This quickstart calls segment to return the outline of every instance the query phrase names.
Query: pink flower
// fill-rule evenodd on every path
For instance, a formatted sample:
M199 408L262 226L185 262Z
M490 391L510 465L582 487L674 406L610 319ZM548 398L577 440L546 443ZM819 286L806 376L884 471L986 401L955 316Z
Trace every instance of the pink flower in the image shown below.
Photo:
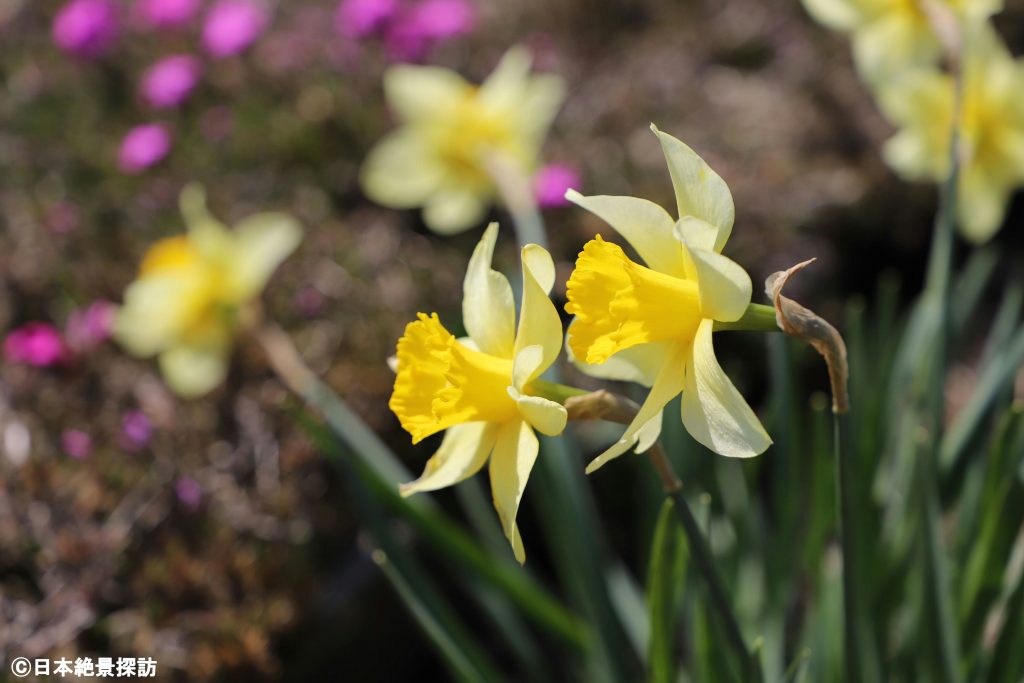
M202 70L201 63L196 57L184 54L165 57L149 68L143 76L140 88L143 99L154 108L168 108L177 106L186 100L197 84Z
M61 439L62 449L66 454L75 459L79 460L83 460L89 457L93 449L92 437L87 433L81 430L74 429L70 429L63 432Z
M109 338L116 313L116 306L109 301L97 300L84 309L77 309L70 314L65 327L65 335L69 346L77 353L87 352L93 350Z
M153 28L167 29L180 27L192 20L198 11L200 4L200 0L137 0L134 8L136 16L146 25Z
M8 361L14 363L23 363L38 367L49 367L67 362L70 358L69 352L57 329L52 325L42 322L31 322L13 331L6 337L3 347L5 356Z
M438 41L450 39L470 32L476 23L476 13L474 7L466 0L425 0L411 8L409 13L410 21L425 38Z
M58 47L68 53L83 58L95 58L107 51L117 37L119 25L117 5L111 0L70 0L56 15L52 28L52 38Z
M153 434L153 425L149 418L140 410L131 410L122 416L121 433L121 444L125 449L135 451L145 448L149 443Z
M170 131L161 123L139 125L129 131L122 141L118 155L118 165L123 172L130 174L137 174L162 160L169 152L172 141Z
M385 46L390 57L397 61L420 61L435 44L469 32L475 24L476 17L474 7L466 0L426 0L414 5L410 5L389 24L385 31Z
M581 185L581 178L579 173L574 167L564 164L549 164L541 169L534 178L534 193L538 203L543 208L551 208L565 206L569 204L564 195L568 189L579 189Z
M186 476L182 476L175 482L175 492L178 499L186 508L193 512L199 508L202 498L202 489L200 484L193 478Z
M361 38L380 30L389 21L394 17L399 8L397 0L342 0L336 10L334 17L335 30L340 34L354 38Z
M201 41L206 52L216 58L230 57L243 51L263 33L269 22L269 17L264 7L253 0L219 0L208 13L202 31Z

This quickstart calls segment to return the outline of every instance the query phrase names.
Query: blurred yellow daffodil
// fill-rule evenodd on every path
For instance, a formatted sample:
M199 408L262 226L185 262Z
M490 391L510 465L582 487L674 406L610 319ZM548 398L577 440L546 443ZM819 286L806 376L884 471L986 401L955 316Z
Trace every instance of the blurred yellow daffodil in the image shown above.
M772 443L755 414L719 366L712 345L713 323L738 321L751 302L752 283L744 269L720 253L730 234L735 211L728 186L696 153L680 141L652 127L662 145L674 187L680 219L676 222L661 206L637 197L583 196L571 190L566 197L606 221L623 236L647 264L634 263L621 248L598 237L584 246L568 283L566 311L576 316L569 330L568 346L576 359L592 366L591 373L606 378L636 381L651 387L649 395L620 440L588 465L589 473L635 446L638 452L651 447L660 432L662 408L682 391L682 422L693 437L713 451L727 456L750 457L761 453Z
M516 171L530 177L538 165L539 149L563 98L564 88L560 77L530 74L531 58L525 49L515 47L506 54L491 75L477 88L452 71L438 67L402 65L390 68L384 76L384 89L389 105L402 125L378 143L364 162L360 181L369 198L392 208L422 207L425 224L436 233L449 234L467 230L481 221L497 190L488 167L495 162L514 166Z
M1024 61L1013 59L994 31L987 27L969 35L964 58L959 140L958 224L965 237L976 243L987 241L1002 224L1007 204L1014 189L1024 184ZM900 130L883 147L884 158L899 174L910 180L944 181L950 172L950 146L955 104L954 77L934 69L912 70L878 88L879 104L885 114Z
M522 248L523 301L517 330L512 289L506 277L490 268L498 230L496 223L490 225L473 253L464 282L463 319L469 338L457 339L443 327L436 314L419 314L418 319L408 324L397 346L397 375L389 406L416 443L437 432L446 431L440 447L427 463L421 478L400 487L403 495L449 487L475 474L490 457L489 473L494 504L518 562L525 562L525 553L516 522L517 511L540 445L533 430L549 435L561 434L568 418L564 406L538 395L541 374L556 360L562 344L562 329L559 316L548 296L554 281L554 265L547 251L534 244Z
M808 11L818 22L836 30L850 33L856 65L863 78L870 83L877 83L910 67L918 67L935 64L942 54L942 44L935 28L946 20L968 26L977 24L1002 9L1003 0L802 0Z
M170 387L181 396L194 397L207 393L219 384L226 374L229 354L235 332L278 265L294 251L301 238L301 229L293 218L284 214L267 213L250 216L230 230L207 213L203 189L191 184L182 191L180 205L188 230L186 234L157 241L146 253L136 280L128 286L114 324L114 337L131 352L140 357L158 356L161 369Z

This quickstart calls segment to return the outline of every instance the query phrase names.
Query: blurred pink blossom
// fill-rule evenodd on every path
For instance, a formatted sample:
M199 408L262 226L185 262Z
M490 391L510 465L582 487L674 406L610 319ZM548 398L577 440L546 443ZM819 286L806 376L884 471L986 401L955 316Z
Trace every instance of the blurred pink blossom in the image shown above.
M85 308L77 309L70 314L65 327L65 335L69 346L75 353L83 353L93 350L109 338L116 313L116 306L109 301L97 300Z
M199 508L202 498L202 489L200 484L194 478L186 476L182 476L175 482L175 492L177 497L182 504L191 511L195 511Z
M149 443L153 434L153 425L149 418L141 410L131 410L123 415L121 426L121 445L128 450L136 451L145 448Z
M413 26L424 38L434 41L446 40L466 34L472 30L476 22L476 13L472 4L466 0L424 0L409 8L406 21Z
M87 458L91 455L93 448L93 444L91 436L82 430L72 429L64 431L61 437L61 444L63 452L74 459L83 460Z
M207 53L216 58L230 57L243 51L257 39L268 26L269 16L264 6L254 0L218 0L206 15L202 31L201 42Z
M164 124L154 123L140 125L130 130L123 139L118 154L118 165L123 172L130 174L137 174L162 160L170 151L172 139L169 129Z
M433 46L440 42L468 33L476 24L476 12L470 0L342 0L335 13L335 29L341 35L352 38L378 37L382 40L388 56L395 61L421 61Z
M380 30L394 17L399 8L398 0L342 0L335 13L334 20L335 29L339 34L355 38L361 38Z
M134 7L136 16L140 19L143 24L153 28L167 29L180 27L192 20L196 16L202 0L137 0Z
M581 189L581 178L577 169L567 164L549 164L541 169L534 178L534 193L538 203L543 208L549 208L565 206L569 204L564 195L568 189Z
M114 0L70 0L57 13L52 28L52 39L59 48L70 54L84 58L94 58L104 53L117 38L119 27L118 8Z
M69 352L59 332L53 325L43 322L30 322L9 333L4 342L3 348L6 359L13 363L23 363L38 367L49 367L67 362L70 358Z
M140 89L143 99L154 108L165 108L174 107L185 101L198 83L202 69L199 59L191 55L179 54L163 58L148 69L143 76Z

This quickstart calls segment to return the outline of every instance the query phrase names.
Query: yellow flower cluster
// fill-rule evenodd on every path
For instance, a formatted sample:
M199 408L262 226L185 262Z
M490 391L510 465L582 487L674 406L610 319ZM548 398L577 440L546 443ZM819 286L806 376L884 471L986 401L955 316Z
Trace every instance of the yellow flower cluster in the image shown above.
M654 203L634 197L582 196L570 190L566 197L610 223L646 263L633 262L620 247L598 236L585 246L568 281L566 311L576 317L568 332L568 346L584 371L599 377L637 381L651 388L647 399L621 438L587 467L588 473L631 449L643 451L652 446L660 432L663 407L682 392L682 422L694 438L718 454L745 458L761 453L772 443L756 416L718 364L711 344L715 321L737 322L751 302L751 281L744 269L720 253L731 232L734 216L732 197L724 181L682 142L655 129L664 152L676 194L679 220ZM526 557L515 520L523 491L539 450L535 431L555 436L564 429L568 415L551 385L540 377L558 356L563 337L561 321L548 296L556 276L549 253L535 244L522 249L523 298L517 327L512 288L504 276L490 268L498 229L493 223L485 232L470 261L464 284L463 321L469 336L460 340L447 331L436 314L419 314L398 342L395 381L390 407L415 443L444 429L445 437L419 479L402 487L403 495L450 486L478 472L488 461L492 493L506 535L520 563Z
M1002 224L1012 191L1024 184L1024 61L1012 57L987 19L1002 8L1002 0L803 0L808 11L823 24L850 33L856 66L875 94L884 114L898 130L882 150L886 161L898 174L909 180L943 182L951 172L952 134L955 125L959 136L958 224L964 237L979 244L991 238ZM960 66L960 94L958 107L956 76L941 69L943 58Z

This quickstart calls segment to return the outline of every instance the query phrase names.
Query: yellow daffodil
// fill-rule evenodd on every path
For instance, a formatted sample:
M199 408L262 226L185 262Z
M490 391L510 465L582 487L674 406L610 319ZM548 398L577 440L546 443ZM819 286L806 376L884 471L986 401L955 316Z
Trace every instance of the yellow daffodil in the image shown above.
M652 127L662 145L674 187L680 219L676 222L661 206L637 197L583 196L571 190L566 197L606 221L623 236L647 264L634 263L621 248L598 237L584 247L568 283L566 311L577 316L569 331L568 345L577 360L596 366L598 376L636 381L652 387L648 397L620 440L588 465L588 473L635 446L641 452L652 445L660 432L662 408L682 391L682 422L693 437L713 451L727 456L748 457L762 453L772 442L754 413L719 366L711 343L715 321L730 322L740 320L751 302L751 278L739 265L720 254L734 222L734 206L728 186L696 153L680 141Z
M464 282L463 321L469 338L456 339L441 323L436 314L419 314L418 319L408 324L397 346L397 375L389 406L416 443L438 432L446 431L439 450L429 459L421 478L400 487L403 495L440 489L457 483L475 474L490 457L489 473L493 499L505 533L520 564L526 559L516 521L518 507L540 446L534 430L550 436L562 433L568 417L564 406L538 395L541 374L556 360L563 340L559 315L548 297L554 281L554 265L548 253L538 245L527 245L522 249L523 300L517 329L512 289L506 277L490 268L498 231L496 223L490 225L473 253Z
M231 231L207 213L203 191L195 185L184 188L181 197L181 209L188 228L187 234L160 240L145 254L137 279L128 286L114 325L114 337L131 352L141 357L158 356L161 369L170 387L179 395L193 397L207 393L220 383L226 374L230 349L236 329L276 268L299 245L301 231L296 221L285 214L267 213L249 216Z
M942 45L934 27L936 21L947 16L965 25L977 24L1002 9L1003 0L803 0L808 12L819 22L831 28L852 34L853 51L858 70L866 81L876 83L898 73L906 68L934 64L942 54Z
M963 66L963 85L959 135L960 172L958 192L958 221L962 232L968 239L980 243L990 238L1001 225L1009 199L1014 189L1024 184L1024 61L1013 59L993 31L986 29L972 34ZM950 145L955 103L955 85L952 76L935 70L914 70L878 88L880 108L900 130L882 149L886 160L899 174L910 180L944 181L950 172Z
M552 75L530 75L531 58L523 48L511 49L481 86L474 86L452 71L437 67L400 65L390 68L384 76L384 89L390 107L402 125L382 140L370 153L361 170L361 183L369 198L392 208L423 207L423 219L432 230L445 235L467 230L480 222L497 191L487 166L495 161L515 165L517 171L531 176L537 166L540 146L562 101L564 88L561 79Z

